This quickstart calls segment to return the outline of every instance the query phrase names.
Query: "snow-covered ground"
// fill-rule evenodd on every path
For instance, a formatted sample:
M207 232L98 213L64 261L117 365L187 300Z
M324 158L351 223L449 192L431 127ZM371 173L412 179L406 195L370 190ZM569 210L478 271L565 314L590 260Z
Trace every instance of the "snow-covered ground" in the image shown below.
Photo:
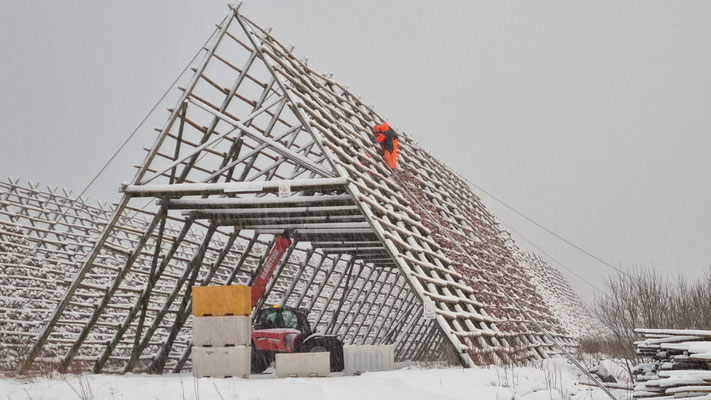
M54 379L38 378L30 380L0 379L0 400L11 399L171 399L307 399L311 400L328 399L351 399L366 400L471 399L494 400L519 399L532 400L557 399L596 400L609 399L599 389L577 384L583 379L577 371L562 359L547 362L535 368L476 368L472 369L452 368L428 369L416 367L409 367L387 372L366 373L359 376L334 376L327 378L296 378L278 379L269 374L259 375L247 380L235 378L231 379L194 378L189 374L155 376L151 375L72 375ZM613 390L617 399L628 399L631 392Z

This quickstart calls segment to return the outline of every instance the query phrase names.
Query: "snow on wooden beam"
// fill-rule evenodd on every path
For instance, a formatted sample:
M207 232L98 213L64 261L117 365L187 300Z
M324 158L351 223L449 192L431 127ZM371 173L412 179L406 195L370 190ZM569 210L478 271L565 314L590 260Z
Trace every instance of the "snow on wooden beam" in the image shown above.
M269 216L275 217L292 215L311 216L346 216L361 215L360 211L357 206L306 206L304 207L257 208L238 209L228 210L189 210L181 212L183 215L193 217L197 219L228 218L238 219L247 218L257 218Z
M193 195L208 195L238 193L278 192L282 188L289 188L290 192L311 191L323 191L344 190L348 180L345 176L336 178L305 179L239 182L221 183L193 183L146 185L122 185L120 191L135 197L177 197Z
M359 242L337 241L320 241L318 242L313 242L312 246L316 248L331 248L336 247L351 246L355 244L368 247L373 246L381 246L382 248L382 243L378 241L366 242Z
M633 331L636 333L647 335L653 334L654 335L672 336L681 335L689 335L698 336L711 337L711 330L677 329L656 329L638 328Z
M208 219L214 220L215 223L222 226L233 226L246 227L265 226L276 227L288 225L298 225L319 223L333 225L343 223L365 222L364 218L358 215L336 216L325 215L325 216L282 217L278 216L267 215L257 218L243 218L239 219L219 217L208 217Z
M361 228L357 229L340 230L336 229L298 229L292 232L292 236L301 242L322 241L337 238L341 240L370 242L377 240L377 237L370 228ZM274 229L262 229L257 231L260 234L270 234L274 235L282 233L284 230Z
M215 198L201 199L172 199L167 201L167 205L169 209L235 209L252 207L257 208L279 207L341 205L352 205L353 201L352 197L348 195L331 195L327 196L294 196L283 198Z
M353 246L351 247L330 247L324 250L324 254L332 253L355 252L360 254L371 253L379 253L384 251L384 246Z

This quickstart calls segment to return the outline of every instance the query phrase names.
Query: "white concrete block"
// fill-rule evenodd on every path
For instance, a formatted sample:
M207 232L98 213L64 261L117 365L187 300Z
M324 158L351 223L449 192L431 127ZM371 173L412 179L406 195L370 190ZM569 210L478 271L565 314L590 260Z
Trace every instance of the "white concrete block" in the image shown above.
M330 371L330 352L310 352L308 353L280 353L276 354L276 375L281 378L288 377L327 377Z
M394 365L394 345L346 345L344 348L344 374L348 375L352 375L365 372L383 371L392 370Z
M231 377L248 378L250 374L251 362L251 347L247 346L237 346L233 347L192 347L192 366L193 376L198 377Z
M193 322L193 345L200 347L216 347L239 346L250 346L251 342L251 318L248 316L210 316L208 317L194 317Z

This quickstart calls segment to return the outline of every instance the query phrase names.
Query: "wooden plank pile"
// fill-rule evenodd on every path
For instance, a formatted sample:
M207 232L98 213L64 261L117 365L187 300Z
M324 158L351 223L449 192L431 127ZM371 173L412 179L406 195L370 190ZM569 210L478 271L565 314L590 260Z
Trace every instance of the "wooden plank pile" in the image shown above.
M636 382L633 397L638 398L670 399L677 398L694 399L711 398L711 331L692 330L658 329L635 329L645 339L635 343L638 356L652 360L637 366L634 371Z

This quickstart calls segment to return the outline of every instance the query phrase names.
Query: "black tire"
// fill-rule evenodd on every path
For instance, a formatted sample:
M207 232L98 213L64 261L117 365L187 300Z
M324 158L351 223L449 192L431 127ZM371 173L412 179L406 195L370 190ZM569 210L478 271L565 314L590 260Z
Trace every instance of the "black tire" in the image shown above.
M309 349L309 352L327 352L330 350L328 350L324 347L319 345L315 345Z
M343 344L337 340L329 341L327 348L330 354L330 368L331 372L340 372L344 370L344 365Z
M251 353L251 373L263 373L269 366L271 362L269 355L267 352L256 350L254 344L252 344Z
M322 337L309 343L306 352L330 352L330 372L341 372L344 368L343 345L339 340L326 337Z

